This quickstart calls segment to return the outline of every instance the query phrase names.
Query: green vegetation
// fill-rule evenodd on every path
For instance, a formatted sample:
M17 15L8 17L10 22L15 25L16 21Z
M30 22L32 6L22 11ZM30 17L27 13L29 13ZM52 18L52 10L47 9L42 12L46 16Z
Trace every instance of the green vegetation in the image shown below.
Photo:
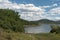
M12 30L18 32L16 31L21 32L23 32L24 31L23 26L24 25L28 23L27 21L20 19L20 15L17 14L19 13L12 10L6 9L0 9L0 27L4 29L7 29Z
M50 33L56 33L56 34L60 33L60 26L53 24L55 25L51 25L52 31L51 29Z
M36 40L35 36L31 35L33 34L28 34L17 32L15 32L13 31L0 28L0 40Z

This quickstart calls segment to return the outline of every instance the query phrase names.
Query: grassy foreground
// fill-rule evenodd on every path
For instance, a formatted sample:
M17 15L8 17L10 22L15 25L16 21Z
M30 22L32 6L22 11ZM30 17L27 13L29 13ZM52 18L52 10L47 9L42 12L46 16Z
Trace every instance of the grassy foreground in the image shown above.
M0 40L38 40L35 38L36 37L31 34L27 34L16 32L15 32L8 30L0 29Z
M23 33L15 32L9 30L5 30L1 28L0 29L0 40L60 40L60 34L53 34L55 33L51 34L27 34Z

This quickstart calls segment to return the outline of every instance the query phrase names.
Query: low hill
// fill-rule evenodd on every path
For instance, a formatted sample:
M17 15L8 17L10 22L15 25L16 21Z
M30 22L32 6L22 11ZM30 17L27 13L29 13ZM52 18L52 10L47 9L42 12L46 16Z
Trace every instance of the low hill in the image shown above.
M40 19L42 20L34 21L30 21L33 23L38 23L36 24L42 23L40 24L44 23L55 24L60 24L60 19L59 21L55 21L46 19Z

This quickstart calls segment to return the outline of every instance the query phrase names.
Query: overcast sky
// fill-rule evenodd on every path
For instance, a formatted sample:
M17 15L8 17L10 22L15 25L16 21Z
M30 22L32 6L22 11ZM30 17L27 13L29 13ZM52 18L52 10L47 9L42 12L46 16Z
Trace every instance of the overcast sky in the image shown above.
M57 21L55 20L60 20L60 0L0 0L0 9L8 9L6 8L12 9L18 11L21 16L20 18L30 21L34 21L42 19L47 19Z

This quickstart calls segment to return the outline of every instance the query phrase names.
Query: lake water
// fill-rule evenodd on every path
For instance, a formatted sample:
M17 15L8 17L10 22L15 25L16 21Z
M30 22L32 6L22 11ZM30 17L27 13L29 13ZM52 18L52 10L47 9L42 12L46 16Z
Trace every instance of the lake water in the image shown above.
M42 24L40 25L35 27L31 26L23 28L25 29L25 33L49 33L51 29L50 24Z

